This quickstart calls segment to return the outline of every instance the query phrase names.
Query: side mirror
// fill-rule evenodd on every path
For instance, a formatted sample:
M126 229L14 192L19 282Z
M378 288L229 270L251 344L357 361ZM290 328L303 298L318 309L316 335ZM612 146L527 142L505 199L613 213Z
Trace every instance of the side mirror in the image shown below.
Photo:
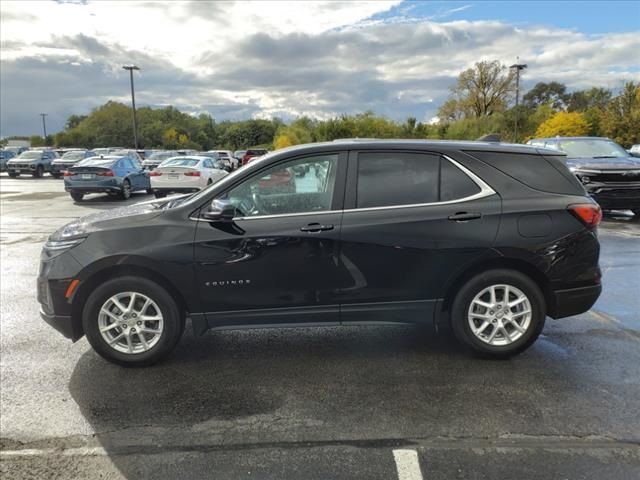
M202 218L211 222L224 222L228 223L232 222L235 215L235 206L231 202L227 200L215 199L212 203L207 211L201 213L201 218Z

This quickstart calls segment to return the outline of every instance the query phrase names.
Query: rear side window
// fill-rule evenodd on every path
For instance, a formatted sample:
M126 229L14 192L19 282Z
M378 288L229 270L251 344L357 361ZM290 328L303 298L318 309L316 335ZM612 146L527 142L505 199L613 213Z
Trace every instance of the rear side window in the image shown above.
M361 208L429 203L438 202L439 166L440 158L436 155L400 152L378 153L367 153L359 153L358 161L357 207Z
M584 195L584 189L580 183L560 160L555 159L547 161L544 156L537 154L526 154L503 152L471 151L466 151L468 153L526 185L534 189L554 193L577 195Z
M441 174L440 201L449 201L469 197L478 193L481 191L480 187L465 173L449 161L442 157L441 162Z
M462 199L473 196L481 191L480 187L464 172L448 160L436 154L427 154L402 152L377 153L359 153L358 160L357 208L364 208L432 203Z

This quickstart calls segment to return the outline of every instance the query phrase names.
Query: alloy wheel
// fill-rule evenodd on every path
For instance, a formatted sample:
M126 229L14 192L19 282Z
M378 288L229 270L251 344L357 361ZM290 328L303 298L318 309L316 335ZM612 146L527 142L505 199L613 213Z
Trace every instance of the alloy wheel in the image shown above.
M521 290L514 286L503 284L496 284L485 288L474 297L469 306L467 318L472 333L483 342L493 346L505 346L513 343L522 337L527 331L531 323L532 315L532 309L530 300Z
M98 317L98 325L100 333L107 344L116 351L127 354L134 354L146 352L155 346L159 341L162 335L164 327L163 315L158 306L149 296L136 292L122 292L112 296L106 300L100 309Z

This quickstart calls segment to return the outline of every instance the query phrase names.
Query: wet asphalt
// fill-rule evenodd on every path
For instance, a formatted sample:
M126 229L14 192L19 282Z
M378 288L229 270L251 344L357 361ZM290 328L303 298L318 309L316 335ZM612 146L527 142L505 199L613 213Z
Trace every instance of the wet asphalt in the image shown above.
M605 292L590 312L563 320L548 320L540 340L524 354L502 362L475 357L456 344L449 333L407 326L381 327L345 327L212 332L196 338L187 330L174 354L164 363L147 369L125 369L109 364L93 353L85 339L72 344L40 320L34 291L40 248L49 233L68 221L90 212L119 206L123 203L97 194L76 206L63 191L60 179L10 179L3 174L0 178L0 473L1 478L45 478L86 479L122 478L399 479L394 450L415 450L423 479L565 478L570 479L640 479L640 222L625 214L607 217L600 230ZM127 204L151 198L137 193Z

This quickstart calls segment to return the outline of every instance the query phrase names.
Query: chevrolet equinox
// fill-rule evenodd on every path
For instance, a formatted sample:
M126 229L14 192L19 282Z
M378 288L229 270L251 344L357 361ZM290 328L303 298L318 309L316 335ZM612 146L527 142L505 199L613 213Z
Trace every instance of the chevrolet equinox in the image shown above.
M488 356L507 357L527 349L541 333L546 317L559 318L587 312L601 293L597 228L602 212L567 167L562 152L521 145L463 142L351 140L298 146L273 152L195 194L159 199L95 214L70 223L51 235L43 248L38 283L38 298L43 319L74 342L85 334L93 348L107 360L123 365L149 365L165 357L179 341L188 317L197 336L209 329L285 326L402 323L450 325L457 338L473 350Z

